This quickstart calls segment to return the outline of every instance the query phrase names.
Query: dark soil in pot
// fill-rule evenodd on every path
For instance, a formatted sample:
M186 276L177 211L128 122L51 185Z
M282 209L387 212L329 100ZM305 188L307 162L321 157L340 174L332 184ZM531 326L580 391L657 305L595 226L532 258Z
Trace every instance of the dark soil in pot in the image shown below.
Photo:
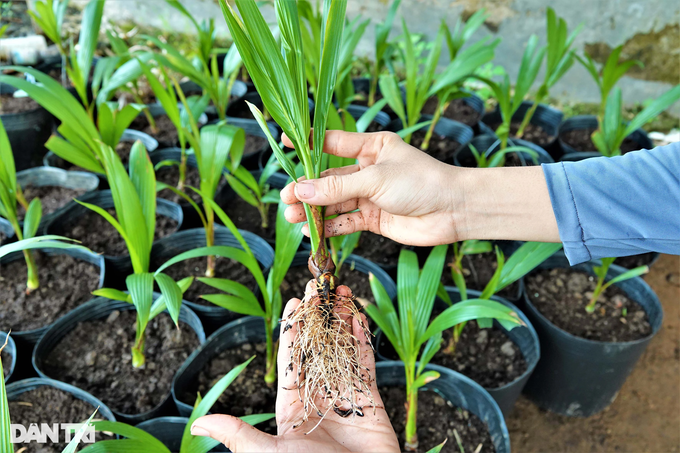
M306 265L291 267L284 279L281 286L282 299L284 306L292 298L302 298L305 292L305 288L312 276ZM371 289L368 275L358 271L352 270L350 263L345 262L340 272L339 279L340 284L348 286L352 290L355 297L368 300L371 304L375 302Z
M481 113L468 104L464 99L460 98L452 101L444 112L442 116L468 125L473 126L478 123L481 117ZM431 97L426 102L420 114L425 114L434 115L437 107L438 101L436 97Z
M429 145L427 152L429 155L443 162L449 161L453 155L454 152L459 148L461 144L450 138L433 133ZM414 132L411 139L411 145L419 149L420 149L427 132L427 127L425 129Z
M39 104L29 97L14 97L13 94L0 94L0 114L4 115L9 114L16 114L35 110L41 108Z
M23 393L14 400L9 402L9 410L12 424L19 424L27 428L32 424L40 425L46 422L52 428L53 424L74 423L83 423L88 420L96 408L67 392L48 386L41 386L37 388ZM22 453L60 453L67 446L67 442L53 443L48 440L47 444L35 442L16 444L14 448L19 448ZM101 433L95 433L95 441L111 438ZM64 440L64 433L62 429L58 433L60 440Z
M462 259L463 271L467 288L483 291L486 286L493 276L498 264L496 258L495 252L488 252L479 254L467 255ZM516 299L519 292L519 282L516 282L497 293L497 295L511 300ZM451 274L450 267L447 265L443 272L442 279L445 286L455 286ZM447 263L451 263L453 260L452 250L449 250L447 257Z
M593 313L587 313L585 309L596 286L596 278L584 272L572 271L567 269L557 268L549 270L541 270L526 277L527 295L536 308L556 326L578 337L601 342L620 342L633 341L649 336L652 330L645 311L641 306L626 296L624 292L615 286L610 286L600 298Z
M634 268L646 265L651 265L659 255L655 253L644 253L644 254L622 257L617 258L614 263L627 269L634 269Z
M585 129L576 129L563 132L561 136L562 141L576 150L580 152L592 151L596 151L597 149L593 143L591 137L592 133L597 129L593 128L587 128ZM636 141L629 137L626 137L621 145L621 150L622 154L632 151L636 151L640 149L640 145Z
M136 311L114 311L105 319L84 322L64 337L45 360L43 370L48 376L81 388L95 395L113 410L126 414L136 414L149 411L162 402L170 390L174 374L199 343L196 333L187 325L181 321L179 331L166 312L151 320L147 326L145 347L146 365L141 369L132 368L130 349L134 343Z
M26 331L46 326L79 305L87 301L92 297L91 292L99 288L100 276L100 269L94 265L67 255L48 255L33 251L38 269L40 287L29 295L26 294L26 281L27 269L24 259L19 259L0 267L0 330Z
M254 291L256 284L255 279L246 267L234 260L221 257L216 257L215 278L226 278L242 284ZM191 276L198 277L205 277L207 265L207 257L201 257L199 258L194 258L177 263L164 270L166 274L177 280ZM212 303L200 298L201 295L210 294L220 294L224 292L196 280L195 280L187 291L182 295L184 300L207 306L215 306ZM164 259L160 261L152 263L152 268L156 269L168 260Z
M370 232L365 231L361 233L358 245L354 252L358 255L363 257L381 266L385 267L396 266L398 262L399 255L401 250L404 246L386 237Z
M530 122L525 128L522 139L536 144L540 146L545 146L550 144L556 137L551 135L541 127ZM510 136L514 138L521 125L521 122L516 122L512 121L510 129ZM499 122L494 124L490 124L489 127L495 131L500 126Z
M129 128L143 132L149 135L157 140L161 146L170 147L177 146L179 142L177 130L174 124L167 115L161 115L154 118L156 130L154 131L147 119L146 115L143 114L134 119Z
M267 215L268 219L267 228L262 228L262 218L258 209L248 203L239 196L235 194L223 208L229 218L233 221L237 228L252 232L267 240L274 240L276 227L277 208L276 204L270 204L268 208Z
M176 164L159 168L156 172L156 178L157 182L161 182L176 188L179 181L179 168ZM197 168L187 165L185 177L185 186L200 188L200 174ZM165 189L157 193L159 197L166 199L179 204L185 204L186 200L169 189ZM202 199L200 195L193 190L187 188L185 192L195 203L202 203Z
M197 392L204 396L216 382L235 367L241 364L255 354L255 358L219 398L212 408L210 413L220 413L238 416L263 413L276 413L277 385L267 386L264 381L266 344L263 342L254 344L246 343L234 348L225 350L211 360L198 375L194 387L189 389L181 396L181 400L193 405L196 399ZM257 427L270 434L276 435L277 431L276 421L272 420Z
M448 439L441 452L461 453L457 443L454 431L458 434L465 452L496 452L494 446L485 423L476 416L468 411L456 407L432 390L421 390L418 396L418 414L417 433L420 445L418 451L425 452ZM386 411L398 437L402 451L404 451L406 410L404 403L406 399L406 388L402 386L379 387L379 391L384 403ZM478 450L480 443L482 447Z
M268 144L268 140L264 137L257 136L248 134L246 134L246 138L244 150L244 157L252 154L258 152L263 149L264 146Z
M120 256L127 253L127 248L123 239L115 228L106 220L94 211L89 211L85 215L81 216L63 227L65 236L80 241L83 245L96 252L111 256ZM156 219L155 240L169 235L175 232L177 228L177 221L171 218L157 214ZM111 208L106 211L115 217L115 209Z
M58 186L41 186L37 187L30 185L22 188L26 202L30 203L32 199L37 198L41 201L42 209L42 215L45 216L56 211L64 206L75 198L85 193L85 189L71 189ZM17 212L19 219L23 220L25 213L23 206L19 205Z

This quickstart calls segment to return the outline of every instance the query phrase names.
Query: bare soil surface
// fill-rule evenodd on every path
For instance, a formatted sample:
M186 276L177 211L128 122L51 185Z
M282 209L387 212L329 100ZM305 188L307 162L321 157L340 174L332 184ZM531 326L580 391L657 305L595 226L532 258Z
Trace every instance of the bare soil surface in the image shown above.
M41 107L39 104L29 97L20 97L16 98L11 94L2 94L0 97L0 114L17 114L35 110Z
M478 123L482 115L482 114L466 103L464 99L456 99L452 101L444 112L442 116L468 125L473 126ZM437 108L437 97L431 97L426 102L421 112L423 114L427 114L434 115Z
M67 204L75 198L85 193L85 190L79 189L72 189L56 186L37 186L28 185L22 189L25 199L29 204L33 198L38 198L41 202L43 216L53 213ZM17 214L20 220L24 220L25 212L22 205L18 205Z
M541 127L530 122L525 128L522 139L540 146L546 145L552 142L555 138L555 136L549 134ZM511 122L510 132L510 136L515 138L521 124L521 122ZM496 123L494 124L490 124L489 127L495 131L501 123Z
M427 150L426 153L440 161L448 163L453 163L453 153L460 147L460 143L453 139L433 133ZM415 132L412 134L411 145L422 150L421 146L425 138L427 131L420 130Z
M418 451L425 452L448 439L441 451L453 453L468 452L475 452L494 453L495 449L486 426L480 419L470 412L454 406L436 393L432 391L420 391L418 398L418 415L417 432L419 443ZM406 410L405 409L406 394L405 387L380 387L379 391L384 403L386 411L394 429L398 436L402 451L404 451ZM455 438L456 432L460 438L463 451L459 447Z
M252 232L267 240L275 240L277 209L277 204L269 204L267 211L267 227L263 229L262 222L262 217L258 209L245 201L238 194L233 194L232 198L221 206L229 218L233 221L237 228Z
M611 406L601 413L587 419L566 417L543 411L524 398L520 398L512 414L507 420L514 451L526 453L553 452L570 453L651 452L655 453L680 452L680 387L677 380L680 372L680 258L676 256L662 255L645 279L659 296L664 309L664 321L660 331L653 339Z
M156 139L159 143L160 149L167 147L172 147L179 146L178 132L174 124L167 115L161 115L154 118L155 125L155 129L151 127L151 126L145 115L142 114L133 121L129 127L131 129L137 130L145 133Z
M182 322L176 327L166 312L150 321L147 327L145 349L146 365L139 369L133 368L130 349L134 344L136 311L114 311L108 318L81 323L61 340L45 361L44 368L46 374L52 378L72 384L93 394L112 409L125 414L139 414L150 410L161 403L170 390L173 376L186 359L199 344L196 334L189 326Z
M400 252L404 246L390 239L368 231L362 231L358 245L354 252L356 254L382 266L397 266Z
M596 147L593 143L591 137L592 133L597 129L593 128L589 128L587 129L578 129L565 132L561 135L561 139L577 151L597 151ZM623 155L627 152L639 150L640 146L633 140L629 138L625 138L621 146L621 151Z
M464 256L462 263L464 275L467 289L472 289L482 291L491 280L498 265L495 252L484 253ZM519 292L519 282L516 282L497 293L498 296L512 300L516 299ZM447 265L444 270L442 277L442 282L447 286L455 286L454 282L451 275L451 266ZM453 251L450 247L447 254L447 263L453 263Z
M647 265L651 265L652 261L656 255L653 253L645 253L645 254L622 257L616 259L614 264L621 266L627 269L633 269L642 266Z

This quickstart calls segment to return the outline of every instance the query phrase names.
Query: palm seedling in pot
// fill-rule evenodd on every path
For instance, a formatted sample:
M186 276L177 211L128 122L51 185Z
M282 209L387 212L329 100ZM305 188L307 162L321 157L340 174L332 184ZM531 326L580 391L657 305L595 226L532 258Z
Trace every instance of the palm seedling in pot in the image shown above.
M337 69L340 54L346 6L346 0L325 1L323 10L322 49L319 71L312 143L310 149L310 124L299 18L296 2L280 0L275 3L281 36L278 46L254 0L238 0L236 4L241 15L240 19L231 5L222 1L221 6L231 33L251 77L268 111L292 142L308 179L318 178L322 169L322 159L327 119L338 74ZM283 320L288 329L297 324L299 332L291 349L291 366L297 366L298 378L296 385L304 410L303 423L312 412L324 415L332 410L343 416L362 414L362 408L357 405L357 395L362 391L369 401L373 401L359 359L361 346L351 332L351 320L360 318L354 299L337 293L338 281L334 275L335 265L327 248L324 233L324 208L305 205L310 228L311 250L309 265L317 290L308 294L295 311ZM278 146L269 133L262 113L251 104L250 109L268 137L277 158L288 175L297 181L294 165ZM320 394L326 395L320 403L316 396Z
M394 0L389 8L385 21L375 25L375 57L373 65L370 69L370 82L368 100L368 106L372 106L375 102L375 99L378 86L378 81L385 67L385 61L394 50L394 45L389 42L389 37L397 10L402 0Z
M442 331L465 322L476 319L488 321L495 319L509 330L522 322L511 310L498 302L481 299L472 299L452 305L431 321L432 311L439 286L446 255L447 246L443 245L434 248L421 270L415 252L402 250L399 260L397 284L398 294L398 305L396 309L381 283L373 276L370 280L376 304L367 306L366 310L394 347L399 357L404 363L406 375L406 450L414 450L418 448L417 426L418 390L439 376L438 372L426 369L427 365L441 347Z
M596 310L596 305L601 295L613 284L627 280L646 274L649 270L649 266L641 266L627 271L605 282L610 266L612 265L616 258L602 258L600 266L594 266L593 270L597 278L597 283L589 302L585 309L588 313L592 313ZM623 315L625 318L625 313Z

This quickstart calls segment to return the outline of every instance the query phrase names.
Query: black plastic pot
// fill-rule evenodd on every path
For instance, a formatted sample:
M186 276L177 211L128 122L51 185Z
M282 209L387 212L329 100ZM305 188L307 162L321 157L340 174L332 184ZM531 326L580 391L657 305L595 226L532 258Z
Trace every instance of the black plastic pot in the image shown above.
M527 370L515 380L501 387L484 389L495 399L505 416L509 415L515 403L529 379L538 362L540 355L540 346L537 334L528 318L514 305L502 297L493 296L491 299L502 304L516 312L520 319L524 322L526 326L519 326L511 330L504 329L498 322L494 321L494 327L502 331L520 350L527 364ZM379 329L376 333L376 355L380 361L394 360L397 356L387 338L383 338L382 333ZM461 301L460 292L455 288L446 288L453 304ZM478 298L481 296L481 291L468 290L468 299ZM438 299L435 304L436 308L443 310L448 306Z
M44 145L52 134L54 123L54 118L45 108L39 107L33 110L19 113L1 114L0 118L6 130L15 161L16 171L22 170L40 165L43 157L47 151ZM0 94L12 94L18 89L4 83L0 83Z
M440 118L434 128L433 136L438 135L455 141L460 145L464 145L472 140L474 133L471 127L459 122L446 118ZM401 131L403 127L400 119L395 119L384 130L395 132ZM433 115L422 115L418 122L433 120ZM452 149L449 156L446 158L445 162L451 163L456 150ZM431 126L427 125L418 130L425 131Z
M541 128L547 133L555 138L550 143L541 145L540 146L550 153L555 161L563 154L558 141L558 131L564 115L561 111L544 104L539 104L531 118L530 123ZM495 135L495 130L490 126L502 122L502 117L500 111L497 107L495 111L485 114L480 123L480 132L486 134ZM511 119L512 122L521 122L527 112L534 104L532 101L523 101L522 103Z
M610 405L652 338L660 329L663 316L662 306L653 290L640 278L635 278L614 284L630 298L642 306L652 327L652 333L643 339L627 342L598 342L577 337L557 327L538 311L526 293L521 308L533 324L541 342L542 356L525 389L526 395L542 408L567 416L589 417L603 410ZM557 254L542 264L538 269L569 268L569 264L563 254ZM590 262L570 267L577 271L584 271L594 275L592 268L597 262ZM608 280L626 271L621 267L612 265L607 276Z
M569 161L577 161L592 157L600 157L601 155L598 151L594 150L584 151L578 151L564 141L564 134L570 131L587 129L597 129L599 125L596 115L579 115L567 119L560 125L559 130L558 138L560 146L563 151L563 155L555 158L556 160ZM653 149L654 145L644 130L638 129L627 137L639 145L639 149Z
M16 364L17 358L17 351L15 343L12 337L7 338L7 333L0 331L0 346L4 345L7 340L7 343L2 352L3 352L11 357L11 361L9 365L8 372L7 376L4 379L5 383L10 382L11 378L12 379Z
M89 192L97 190L99 183L99 178L92 173L75 171L70 172L58 168L46 167L37 167L18 172L16 176L18 184L23 188L30 185L35 187L50 186L54 186L71 189L80 189ZM41 233L46 225L60 214L68 205L68 204L53 212L42 217L38 231Z
M228 108L232 103L237 101L247 93L248 89L247 85L243 81L237 80L233 84L230 97L234 97L234 101L228 103ZM200 94L204 91L199 85L191 81L185 81L180 84L180 88L188 95L197 93ZM219 118L219 115L216 107L211 103L205 110L208 120L213 120Z
M57 216L44 226L44 234L50 234L63 235L67 225L74 220L79 218L87 213L92 212L87 208L77 203L72 202ZM124 278L130 273L131 267L130 255L126 253L125 255L117 256L103 255L112 279L120 278ZM156 211L157 215L165 216L173 219L178 222L177 231L181 228L183 220L183 215L182 208L177 204L158 197ZM104 209L114 208L114 202L110 190L91 192L77 198L79 201L86 202L100 207Z
M98 408L95 418L101 420L116 421L116 418L111 410L105 404L89 393L81 389L65 383L47 378L31 378L15 382L7 385L6 389L8 402L14 401L19 399L22 394L36 389L40 387L47 386L70 394L76 398L83 401L92 407L92 412Z
M256 106L261 112L263 109L263 103L260 94L254 90L246 93L241 97L232 102L227 109L227 117L232 118L238 118L253 119L246 101ZM314 101L310 98L308 98L310 116L313 115L314 107ZM267 123L281 131L280 127L272 120Z
M16 371L20 373L25 363L27 364L34 346L42 336L54 323L37 329L25 331L12 331L11 336L17 344L17 357L19 364ZM102 288L104 284L107 273L105 261L103 257L94 253L76 249L61 249L39 248L38 250L47 255L68 255L79 260L90 263L100 268L100 275L98 288ZM24 259L23 252L15 252L0 258L0 265Z
M140 423L136 427L152 435L164 445L172 452L176 452L180 451L184 430L189 420L187 417L179 417L169 416L156 418ZM209 451L214 452L229 452L227 448L221 444Z
M126 302L110 300L102 297L97 297L73 310L53 324L45 333L36 346L33 352L32 361L35 370L42 378L49 378L43 370L44 361L59 343L67 334L76 329L79 323L107 318L112 311L128 311L135 310L134 306ZM114 411L116 418L120 421L130 424L136 424L157 417L171 414L173 404L169 391L167 396L154 408L144 413L138 414L124 414ZM205 334L199 318L184 302L181 307L179 319L190 327L196 334L200 344L205 343ZM154 300L160 297L160 293L154 293Z
M10 242L13 238L15 233L9 221L1 217L0 218L0 245Z
M166 112L164 108L161 103L157 101L157 102L150 104L146 104L146 107L153 118L157 118L162 116L166 116ZM208 123L208 117L206 113L202 113L197 120L197 124L199 129ZM181 145L177 139L174 143L168 142L158 142L157 148L175 147ZM145 118L145 114L143 111L138 114L137 118ZM130 130L136 130L131 127ZM181 102L179 105L181 106Z
M181 398L197 379L198 375L211 360L225 350L231 349L246 343L260 343L266 340L265 326L263 318L250 316L246 316L228 323L216 331L196 350L187 359L177 372L174 378L172 388L172 396L180 415L188 417L193 409L193 401L182 401ZM279 330L275 328L274 335L274 341L278 340Z
M164 262L181 253L200 247L206 247L205 231L202 227L179 232L156 242L152 248L151 263ZM215 305L203 305L190 301L185 301L186 305L192 309L198 316L208 333L212 332L229 322L242 316L236 313ZM274 258L274 250L264 239L250 232L240 230L241 234L260 264L265 274L273 264ZM231 246L243 250L238 241L228 229L221 225L215 225L215 245ZM241 272L249 272L244 268Z
M347 108L347 112L357 121L365 112L369 110L369 107L360 105L350 104ZM391 119L387 113L381 111L374 117L373 121L379 125L381 129L385 128L391 121Z
M425 369L440 372L440 377L430 382L423 388L435 391L443 398L455 406L466 410L472 413L485 423L495 448L496 453L510 453L510 439L507 427L500 409L497 403L486 390L467 377L443 367L428 364ZM376 362L376 376L378 386L406 386L404 363L396 361ZM420 419L419 423L427 423L427 420Z
M485 153L488 158L500 150L501 141L492 135L485 134L476 136L468 143L461 146L453 155L453 164L457 166L472 167L476 167L476 162L471 150L473 145L480 154ZM536 144L519 139L510 139L507 146L523 146L535 151L538 155L536 165L547 163L554 163L554 160L548 152ZM526 166L535 165L531 155L525 152L516 153L522 163L522 166Z
M227 124L241 128L245 131L246 135L258 137L267 138L266 134L262 130L256 120L250 119L231 117L227 117ZM267 140L260 149L242 156L241 164L248 170L257 170L259 167L259 163L263 154L271 154L271 151L269 143ZM266 124L268 124L269 131L276 142L280 141L280 129L271 121Z

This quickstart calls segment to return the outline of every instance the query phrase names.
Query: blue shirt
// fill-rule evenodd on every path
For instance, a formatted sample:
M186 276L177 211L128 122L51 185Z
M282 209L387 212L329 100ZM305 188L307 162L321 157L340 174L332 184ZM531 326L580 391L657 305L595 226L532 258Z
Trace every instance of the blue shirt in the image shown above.
M630 152L622 156L593 158L577 162L564 162L542 165L565 253L571 265L594 259L625 256L651 252L680 254L680 142L648 150Z

